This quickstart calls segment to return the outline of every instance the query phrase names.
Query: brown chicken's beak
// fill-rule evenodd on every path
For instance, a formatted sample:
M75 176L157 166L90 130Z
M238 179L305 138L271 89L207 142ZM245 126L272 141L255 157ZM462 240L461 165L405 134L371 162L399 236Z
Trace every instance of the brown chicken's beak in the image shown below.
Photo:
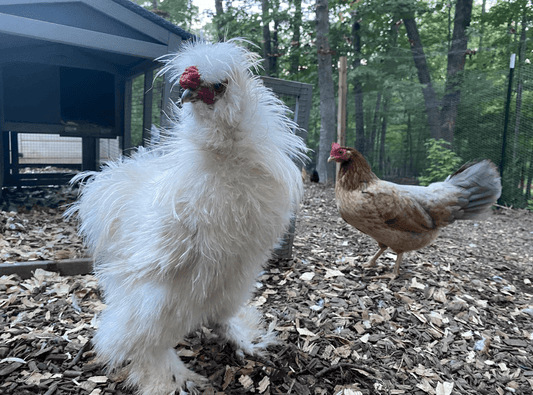
M181 97L181 103L183 104L187 102L191 102L193 98L193 94L191 90L190 89L186 89L183 93Z
M335 160L332 156L330 156L327 161L327 163L328 163Z

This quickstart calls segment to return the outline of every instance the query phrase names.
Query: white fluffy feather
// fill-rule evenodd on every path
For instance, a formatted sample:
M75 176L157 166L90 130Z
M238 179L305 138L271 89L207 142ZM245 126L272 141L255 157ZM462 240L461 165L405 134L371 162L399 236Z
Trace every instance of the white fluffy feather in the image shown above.
M212 323L225 330L224 335L247 352L255 353L273 341L272 333L261 328L254 311L245 305L253 290L254 279L269 256L273 247L285 231L301 197L302 182L299 170L292 160L304 158L306 149L303 141L292 132L296 125L285 116L287 109L249 70L258 67L259 57L233 42L186 44L183 51L168 60L164 70L176 81L188 66L197 66L204 81L213 83L228 80L226 92L212 106L201 102L187 103L176 113L169 139L150 150L140 150L131 157L109 164L100 172L91 174L77 202L66 215L77 214L81 224L79 229L95 258L95 271L103 289L107 308L102 314L94 342L97 354L108 367L116 368L129 361L129 383L138 387L141 394L164 395L200 378L183 365L173 348L181 338L201 324ZM88 176L84 172L75 181Z

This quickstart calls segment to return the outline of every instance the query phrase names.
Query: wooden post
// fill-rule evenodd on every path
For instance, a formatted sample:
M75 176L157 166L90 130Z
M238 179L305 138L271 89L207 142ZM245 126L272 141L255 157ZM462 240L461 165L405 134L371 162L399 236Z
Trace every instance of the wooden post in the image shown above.
M97 139L94 137L82 137L82 171L90 170L93 171L98 169L97 161L97 148L98 144L96 142Z
M346 113L347 91L347 57L342 55L339 59L339 75L338 98L338 108L337 131L337 141L341 146L345 146L346 138ZM336 166L336 173L337 175L340 168L340 165L337 161Z
M152 112L153 94L153 70L145 71L144 78L143 105L143 118L142 141L142 146L149 146L151 141Z
M11 167L10 165L11 171L10 178L14 180L14 184L18 187L22 186L20 183L19 162L19 158L18 137L18 133L15 131L10 131L11 149Z
M132 85L133 79L129 78L124 81L124 87L121 91L121 98L120 102L122 107L122 117L121 121L122 129L122 138L121 142L122 154L128 157L131 153L132 144L131 137L131 128L132 106Z
M4 137L4 92L3 94L4 88L3 79L2 66L0 66L0 198L2 194L2 189L4 182L4 150L8 149L4 145L5 138Z
M162 103L161 108L161 117L160 126L164 129L170 127L169 118L174 116L173 111L174 104L172 100L173 95L179 94L179 84L172 90L172 83L170 77L170 73L164 73L164 80L161 99ZM169 38L168 49L169 53L177 53L179 49L182 44L182 40L177 36L171 34ZM179 99L179 96L175 98L175 102L177 103Z

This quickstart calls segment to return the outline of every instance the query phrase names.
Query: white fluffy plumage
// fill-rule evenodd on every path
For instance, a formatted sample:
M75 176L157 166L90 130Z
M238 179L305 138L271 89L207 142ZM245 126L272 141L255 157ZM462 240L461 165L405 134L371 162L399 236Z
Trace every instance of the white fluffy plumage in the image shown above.
M138 388L140 394L165 395L202 379L184 366L174 349L179 340L202 324L213 324L224 337L248 353L258 353L275 340L271 329L263 329L257 311L245 305L253 291L254 280L288 226L301 198L303 181L294 160L305 158L306 144L292 132L296 125L285 116L287 109L251 70L259 66L259 57L234 41L213 44L202 42L186 44L181 52L169 58L163 71L176 82L187 67L196 66L204 84L224 84L224 90L211 105L199 100L185 103L176 113L168 138L160 144L105 166L101 172L94 172L82 188L80 198L66 213L80 219L80 230L95 259L95 272L102 288L107 306L101 315L98 329L93 340L98 357L112 370L128 363L128 383ZM88 177L83 172L74 181Z

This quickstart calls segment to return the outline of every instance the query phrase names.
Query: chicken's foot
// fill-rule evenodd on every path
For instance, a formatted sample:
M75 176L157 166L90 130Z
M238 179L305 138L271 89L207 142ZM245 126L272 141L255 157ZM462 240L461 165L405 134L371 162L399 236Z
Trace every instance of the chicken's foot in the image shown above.
M397 254L396 262L392 273L377 276L371 277L374 279L383 279L387 278L391 280L391 281L398 277L399 275L400 269L400 265L402 260L403 254L403 252ZM380 256L377 254L376 254L376 255Z
M362 266L365 268L369 268L375 266L376 264L377 259L379 258L388 247L386 245L379 243L380 250L376 252L376 253L367 263Z

